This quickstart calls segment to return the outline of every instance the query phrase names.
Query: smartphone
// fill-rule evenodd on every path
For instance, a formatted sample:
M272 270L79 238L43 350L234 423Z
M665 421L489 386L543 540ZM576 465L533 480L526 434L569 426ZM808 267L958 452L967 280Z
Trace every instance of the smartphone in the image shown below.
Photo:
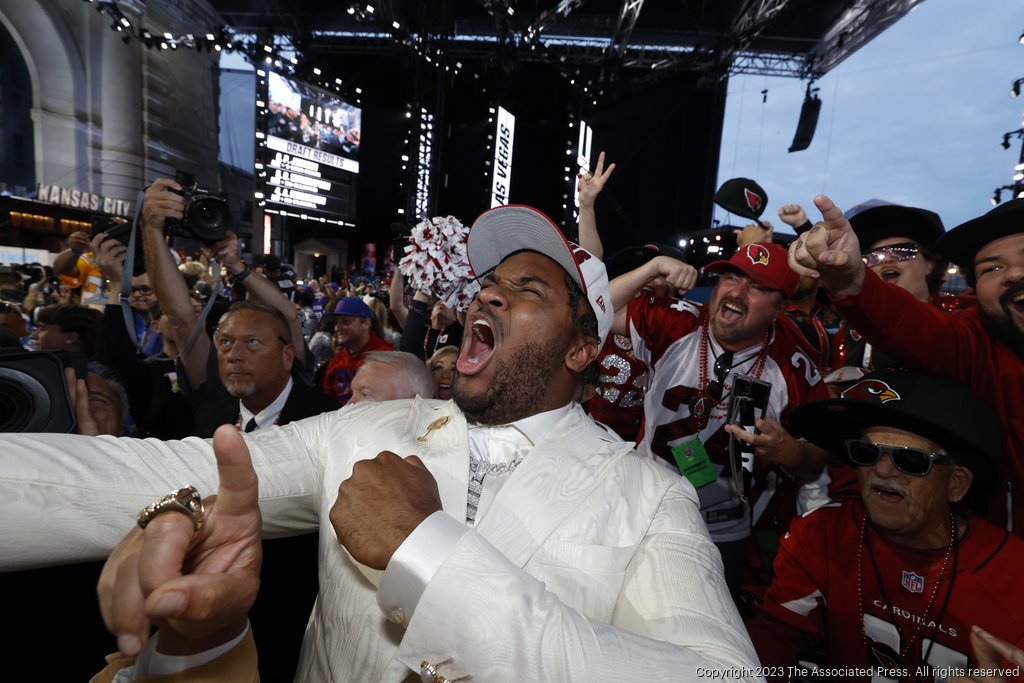
M734 375L728 415L729 424L735 424L752 433L757 433L755 423L757 418L765 418L772 387L770 383L745 375ZM744 442L741 446L742 452L751 453L754 448Z

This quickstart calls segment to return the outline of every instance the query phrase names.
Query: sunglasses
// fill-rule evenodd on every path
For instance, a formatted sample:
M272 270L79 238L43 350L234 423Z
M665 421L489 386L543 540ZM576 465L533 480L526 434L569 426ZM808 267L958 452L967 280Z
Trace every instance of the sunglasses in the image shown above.
M140 293L146 295L152 294L153 291L151 287L147 286L131 286L131 293Z
M876 248L867 252L862 255L862 259L868 267L873 267L883 264L888 257L897 262L909 261L916 257L919 251L919 247L913 242L905 242Z
M845 441L847 456L854 465L867 467L872 466L884 455L888 455L894 465L900 472L913 476L923 477L929 474L935 462L949 464L954 462L951 456L944 454L938 454L914 448L879 444L864 440L849 439Z
M708 383L707 388L707 393L710 398L717 402L721 399L724 392L724 383L727 376L733 365L733 352L724 352L716 358L713 368L714 380Z

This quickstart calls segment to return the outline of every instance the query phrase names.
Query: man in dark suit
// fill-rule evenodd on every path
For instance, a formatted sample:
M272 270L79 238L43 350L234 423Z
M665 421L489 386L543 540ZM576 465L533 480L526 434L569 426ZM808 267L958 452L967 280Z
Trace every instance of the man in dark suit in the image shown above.
M231 423L248 432L284 424L337 409L337 404L318 390L292 379L291 372L294 350L288 324L279 310L257 302L241 301L234 304L220 320L213 336L221 382L226 393L203 400L197 411L193 435L209 438L220 424ZM253 635L267 654L260 658L259 667L262 681L290 681L295 672L305 626L317 593L317 534L310 534L264 541L264 558L260 576L268 588L261 592L251 614Z

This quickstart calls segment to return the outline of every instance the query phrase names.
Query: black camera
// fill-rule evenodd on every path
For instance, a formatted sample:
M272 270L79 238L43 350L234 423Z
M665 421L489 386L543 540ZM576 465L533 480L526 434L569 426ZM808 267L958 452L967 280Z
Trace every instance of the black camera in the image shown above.
M76 427L76 417L70 402L64 371L64 367L74 367L77 377L84 378L86 374L85 358L80 354L15 351L0 351L0 433L25 432L73 433Z
M757 418L763 419L766 414L772 387L770 383L745 375L735 375L733 379L732 396L729 408L728 417L729 423L737 425L752 433L756 433L755 422ZM741 452L752 453L753 447L743 441L741 445Z
M186 204L183 219L166 218L165 230L168 234L197 240L206 244L211 244L222 240L231 226L231 215L226 196L222 194L199 189L193 175L179 172L176 179L182 190L165 189L185 198Z

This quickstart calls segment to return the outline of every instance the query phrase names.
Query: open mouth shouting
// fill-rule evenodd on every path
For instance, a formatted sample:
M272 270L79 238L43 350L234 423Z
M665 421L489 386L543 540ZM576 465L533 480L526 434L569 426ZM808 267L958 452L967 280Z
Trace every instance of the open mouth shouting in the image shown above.
M1017 284L1007 289L999 299L1004 309L1010 314L1014 314L1019 317L1024 315L1024 284Z
M495 347L495 333L490 321L478 314L472 318L467 330L456 366L460 374L468 376L475 375L482 371L492 357Z
M719 318L724 322L731 323L739 321L746 315L747 307L741 301L734 299L724 299L719 307L718 314Z
M894 282L899 279L901 275L901 271L896 268L886 268L879 273L882 280L886 282Z

